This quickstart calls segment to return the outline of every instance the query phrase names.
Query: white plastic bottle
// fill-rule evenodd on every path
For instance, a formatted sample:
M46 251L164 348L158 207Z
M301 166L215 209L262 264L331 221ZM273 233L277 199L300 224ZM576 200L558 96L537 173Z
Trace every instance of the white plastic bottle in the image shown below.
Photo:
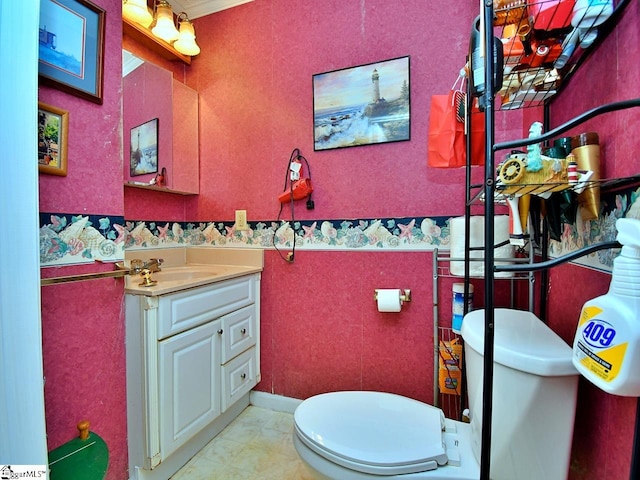
M582 309L573 346L573 363L580 373L599 388L611 394L640 397L640 220L632 219L619 219L616 224L618 232L617 239L623 246L619 255L614 261L611 283L608 292L585 303Z

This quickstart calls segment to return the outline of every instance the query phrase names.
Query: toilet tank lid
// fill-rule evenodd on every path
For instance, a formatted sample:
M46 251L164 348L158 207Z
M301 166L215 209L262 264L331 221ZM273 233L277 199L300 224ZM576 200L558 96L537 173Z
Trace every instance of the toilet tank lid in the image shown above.
M572 348L535 315L527 311L503 308L495 308L494 313L494 361L505 366L525 372L541 376L556 376L579 375L572 362ZM461 334L466 344L482 356L484 352L484 340L485 314L484 308L467 313L462 322Z

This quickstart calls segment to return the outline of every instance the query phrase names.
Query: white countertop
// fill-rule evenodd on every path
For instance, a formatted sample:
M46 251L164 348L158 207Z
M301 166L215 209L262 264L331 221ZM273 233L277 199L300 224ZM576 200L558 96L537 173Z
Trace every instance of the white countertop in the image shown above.
M242 248L235 249L229 248L187 247L177 248L133 250L125 252L125 260L140 259L146 262L152 258L165 259L161 266L161 271L152 273L149 278L157 283L151 286L142 286L144 278L140 275L130 275L125 277L125 293L129 294L151 296L158 296L218 282L237 277L261 272L263 268L263 250Z

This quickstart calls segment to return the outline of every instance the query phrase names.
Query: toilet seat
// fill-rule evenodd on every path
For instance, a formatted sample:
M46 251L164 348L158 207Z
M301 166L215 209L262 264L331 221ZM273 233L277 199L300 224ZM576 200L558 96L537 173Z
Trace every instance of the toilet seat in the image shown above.
M380 392L358 391L346 391L318 395L305 400L294 412L294 422L296 434L303 443L318 454L330 461L349 469L376 475L397 475L432 470L449 462L443 438L444 416L440 409L402 396Z

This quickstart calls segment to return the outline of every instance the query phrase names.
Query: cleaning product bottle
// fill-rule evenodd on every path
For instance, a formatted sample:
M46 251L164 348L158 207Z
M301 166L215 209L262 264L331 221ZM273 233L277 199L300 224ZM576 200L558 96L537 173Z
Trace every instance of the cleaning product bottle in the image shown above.
M618 231L617 240L623 245L620 254L614 261L611 283L608 292L585 303L582 309L573 346L573 364L584 377L606 392L618 395L640 397L640 311L640 220L624 218L617 220L616 226Z

